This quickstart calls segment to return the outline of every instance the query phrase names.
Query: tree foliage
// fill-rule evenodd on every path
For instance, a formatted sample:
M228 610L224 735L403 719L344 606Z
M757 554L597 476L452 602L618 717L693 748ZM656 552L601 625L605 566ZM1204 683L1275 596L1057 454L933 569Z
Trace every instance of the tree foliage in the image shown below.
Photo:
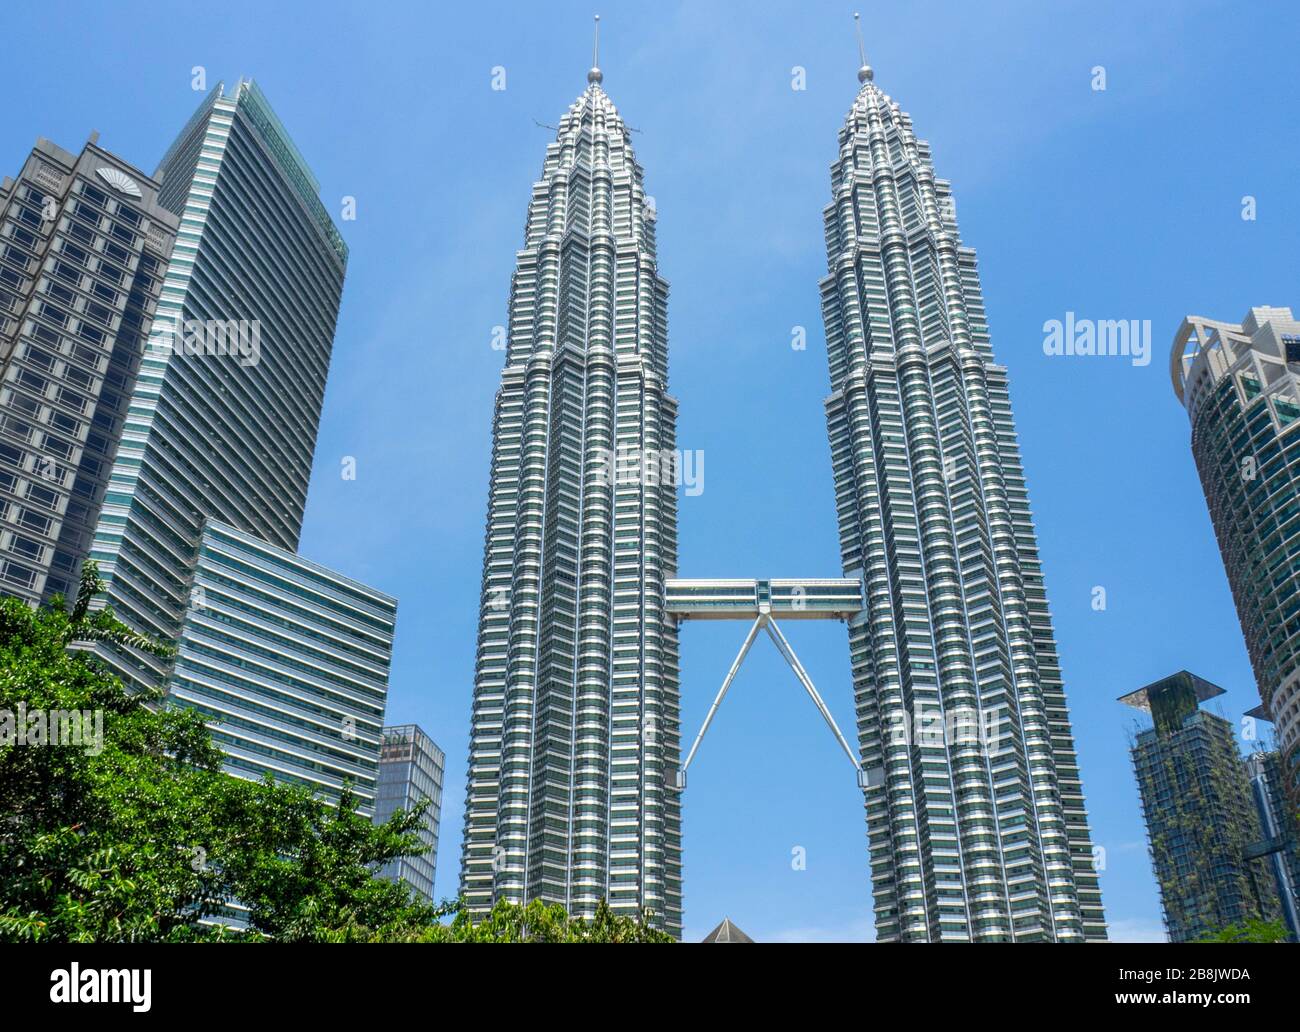
M1220 930L1207 934L1196 941L1200 943L1280 943L1288 941L1288 931L1282 920L1264 920L1255 918L1246 920L1240 924L1230 924Z
M673 943L675 939L651 925L652 914L645 912L639 918L616 914L602 898L591 920L570 916L561 905L535 900L523 906L500 899L489 913L475 921L462 901L446 901L437 908L438 918L452 917L451 923L434 923L421 927L391 928L372 936L350 936L353 940L377 941L484 943Z
M425 851L416 834L424 807L397 813L381 826L356 813L350 786L335 807L300 787L228 777L200 713L166 706L161 694L128 694L119 680L77 643L106 642L168 656L172 649L134 633L105 608L91 612L92 601L103 587L93 563L85 564L77 600L70 612L60 597L36 611L15 599L0 600L0 718L15 731L20 714L97 713L103 732L90 743L27 742L11 733L0 746L0 941L114 942L133 941L431 942L672 942L642 919L615 915L603 902L592 921L570 918L560 906L501 904L476 924L459 901L432 906L415 901L406 887L373 876L386 861ZM247 928L233 929L218 923L233 899L246 911Z
M203 901L221 888L216 879L193 863L193 848L216 837L217 814L208 805L221 794L220 758L197 714L149 710L144 697L132 698L84 652L69 653L67 645L86 640L135 640L106 609L90 616L89 601L100 585L89 563L76 606L70 615L59 597L38 612L11 598L0 603L0 708L12 722L19 713L87 712L100 715L104 740L94 745L23 744L16 739L0 748L0 811L8 816L0 828L0 938L9 940L126 941L164 938L203 910Z

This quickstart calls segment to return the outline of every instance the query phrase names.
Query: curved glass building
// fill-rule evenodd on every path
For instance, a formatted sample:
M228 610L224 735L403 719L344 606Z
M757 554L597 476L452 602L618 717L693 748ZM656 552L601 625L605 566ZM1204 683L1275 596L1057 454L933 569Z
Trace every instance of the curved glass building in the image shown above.
M1175 338L1171 358L1171 375L1175 393L1186 408L1192 428L1191 445L1264 707L1276 726L1284 781L1291 796L1300 796L1300 508L1296 485L1300 472L1300 370L1300 326L1289 308L1256 307L1237 325L1194 316L1186 317Z

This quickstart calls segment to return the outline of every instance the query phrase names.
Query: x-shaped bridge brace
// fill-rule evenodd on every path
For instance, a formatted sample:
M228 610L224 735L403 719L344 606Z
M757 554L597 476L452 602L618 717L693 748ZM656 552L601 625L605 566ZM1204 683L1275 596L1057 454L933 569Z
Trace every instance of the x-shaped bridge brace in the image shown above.
M720 706L761 629L767 633L808 694L857 773L859 787L867 788L867 777L859 759L842 734L833 717L776 621L778 613L785 619L848 619L863 610L861 581L853 579L729 580L673 580L667 582L667 609L676 619L743 619L753 616L753 623L710 708L684 762L677 773L676 786L680 791L686 787L686 774Z

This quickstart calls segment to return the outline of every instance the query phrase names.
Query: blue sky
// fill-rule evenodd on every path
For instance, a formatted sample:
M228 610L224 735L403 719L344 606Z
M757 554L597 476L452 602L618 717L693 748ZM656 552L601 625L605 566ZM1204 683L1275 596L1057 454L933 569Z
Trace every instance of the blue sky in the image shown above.
M1186 313L1237 321L1250 305L1299 305L1295 40L1300 19L1291 3L914 2L864 5L864 29L878 84L907 110L953 188L964 242L978 249L995 353L1008 368L1096 842L1107 849L1103 896L1114 938L1149 939L1162 933L1125 737L1133 716L1115 697L1182 667L1226 687L1222 711L1233 719L1258 699L1168 372L1168 344ZM11 43L0 79L9 115L0 127L0 170L15 172L38 135L75 150L97 128L103 145L150 172L199 101L190 69L201 64L210 80L256 77L318 176L327 208L355 196L358 218L340 225L352 250L301 549L303 554L400 597L389 719L421 723L448 753L438 892L456 892L492 403L503 356L489 345L503 316L527 201L553 125L586 84L592 4L257 4L228 1L160 11L157 4L65 4L55 22L41 5L17 4L4 15ZM680 499L683 576L835 576L838 553L822 402L828 387L816 283L826 269L821 224L838 129L857 89L850 4L601 4L605 86L629 124L659 212L660 269L670 282L671 391L680 399L679 445L706 453L704 494ZM758 940L871 938L865 820L851 768L769 642L758 643L695 763L685 801L686 937L698 939L726 914ZM1071 311L1086 319L1150 319L1154 340L1149 366L1114 358L1044 356L1043 323ZM746 629L727 623L683 629L685 734L693 735ZM843 728L853 725L844 628L813 623L788 634ZM357 480L340 478L343 456L357 458ZM790 348L795 326L807 328L807 351ZM492 67L506 68L506 90L491 90ZM791 90L793 67L806 68L806 90ZM1242 197L1255 197L1257 219L1242 220ZM1092 610L1093 587L1106 588L1106 611ZM1093 90L1093 67L1105 67L1106 90Z

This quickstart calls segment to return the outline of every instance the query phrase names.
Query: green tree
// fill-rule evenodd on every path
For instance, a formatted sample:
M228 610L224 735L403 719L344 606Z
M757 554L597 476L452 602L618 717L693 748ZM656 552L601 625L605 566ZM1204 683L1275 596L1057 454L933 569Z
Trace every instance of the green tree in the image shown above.
M329 805L302 788L280 785L268 780L241 784L230 820L242 833L228 837L219 859L241 904L249 909L250 937L289 942L410 940L439 919L437 908L414 901L407 887L373 876L378 866L397 857L422 854L426 849L414 835L428 803L395 814L382 826L355 812L356 799L350 786L345 786L337 806Z
M12 598L0 603L0 813L0 941L581 942L672 942L642 918L615 915L603 901L591 921L569 917L560 905L500 903L476 924L459 900L434 907L415 902L406 888L374 877L375 868L392 859L425 851L415 834L424 808L399 813L378 827L354 811L355 797L347 786L336 808L300 787L235 779L221 772L222 757L197 711L165 707L161 693L132 695L78 643L107 642L166 656L173 650L130 631L106 608L90 611L103 586L93 563L86 563L72 612L59 597L37 611ZM57 712L98 715L100 733L75 745L22 739L29 717ZM237 932L205 922L233 898L248 909L250 929Z
M205 900L220 890L219 880L197 863L195 850L215 836L210 802L223 782L217 754L200 719L191 713L150 711L144 697L132 698L84 652L68 652L68 646L83 641L115 641L165 655L169 650L140 638L118 622L107 608L92 615L88 607L101 586L93 563L85 565L78 598L70 615L60 597L36 612L14 598L0 602L0 708L6 733L0 749L0 810L8 816L0 830L0 937L9 940L116 941L161 939L205 910ZM78 713L99 722L103 740L77 745L23 744L19 721L26 714Z
M159 695L131 694L93 656L69 646L94 640L126 645L164 656L172 651L130 631L106 608L92 614L90 604L103 587L93 562L83 568L79 596L70 613L60 597L37 611L12 598L0 601L0 720L6 732L0 746L0 908L0 941L148 941L203 938L219 934L198 924L234 896L253 907L254 931L243 938L318 938L350 924L380 931L431 917L433 908L412 909L403 889L371 877L373 865L422 850L411 831L419 815L402 814L378 828L346 806L338 811L300 789L240 781L221 772L221 758L198 712L161 707ZM86 714L102 728L102 739L75 745L22 742L17 723L59 712Z
M561 904L547 904L538 899L521 906L500 899L489 913L474 921L462 901L446 901L437 908L437 917L453 917L450 923L435 923L421 927L391 928L377 935L351 937L368 941L483 943L675 943L671 936L652 927L650 912L645 912L638 918L615 914L602 898L591 920L569 916Z
M1288 930L1281 920L1264 920L1255 918L1246 920L1240 924L1230 924L1214 933L1209 933L1196 941L1200 943L1279 943L1288 941Z

